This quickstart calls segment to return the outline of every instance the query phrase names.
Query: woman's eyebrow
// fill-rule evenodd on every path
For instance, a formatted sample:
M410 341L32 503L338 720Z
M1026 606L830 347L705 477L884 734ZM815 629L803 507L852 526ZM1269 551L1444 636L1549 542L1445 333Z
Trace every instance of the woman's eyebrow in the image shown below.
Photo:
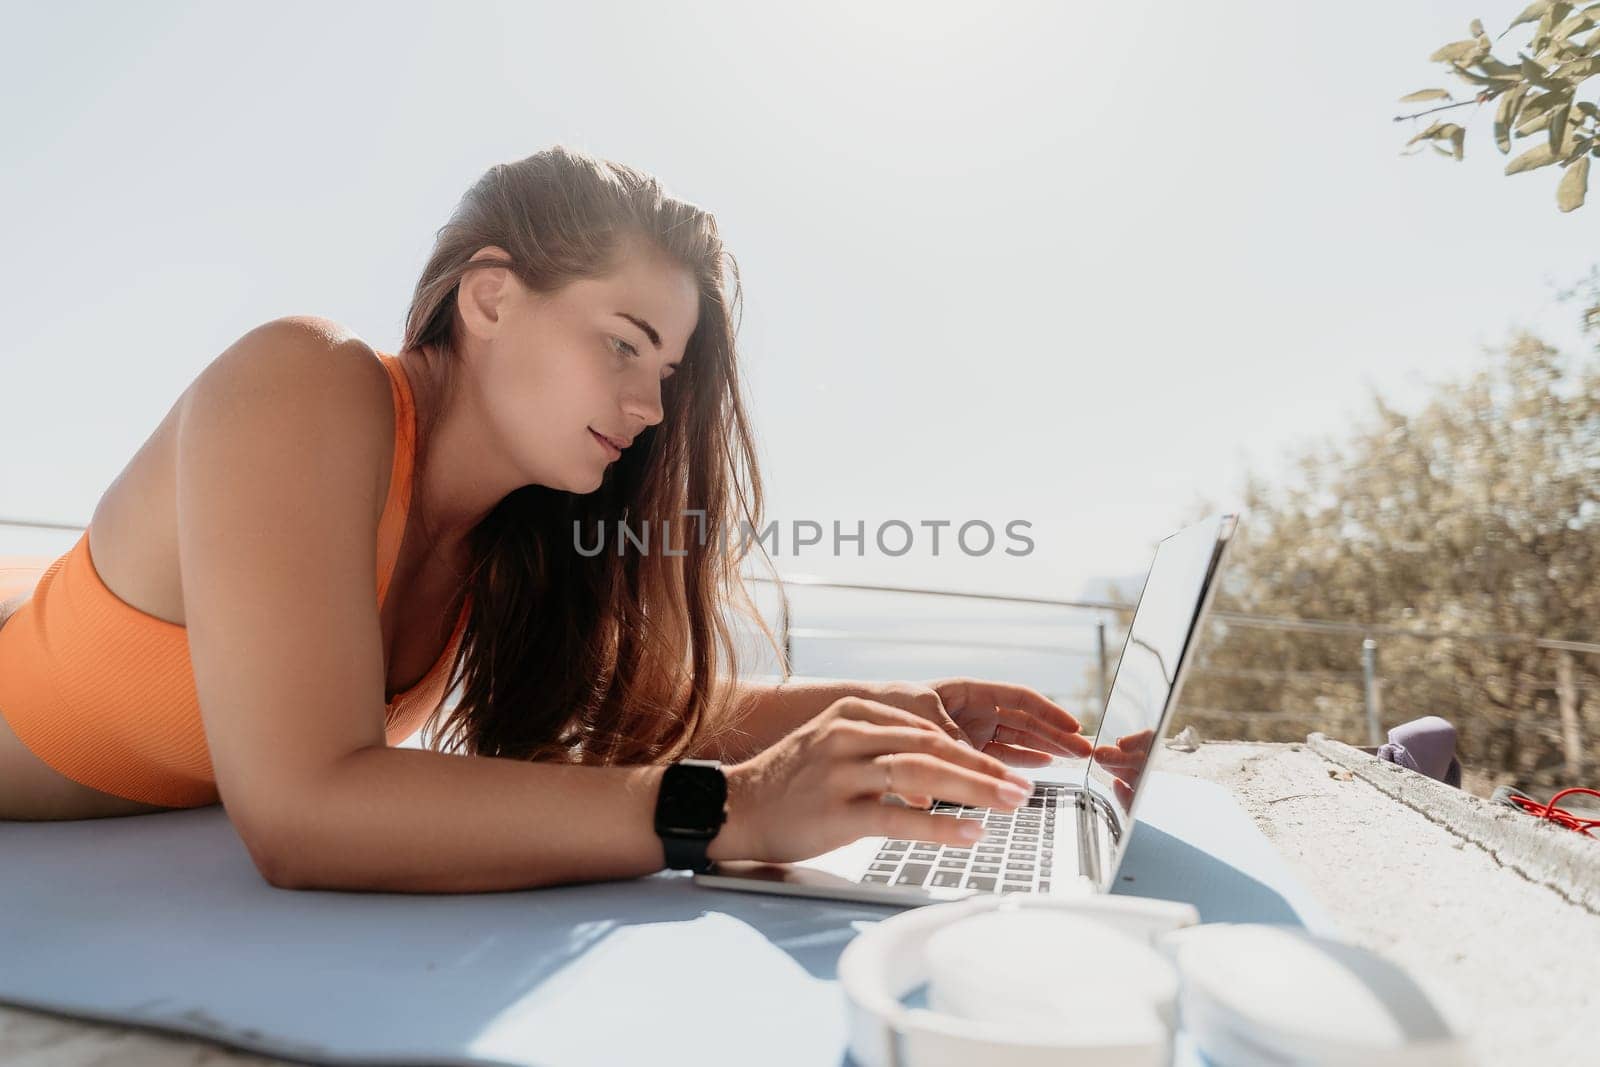
M659 351L662 346L658 333L648 322L625 312L618 312L614 314L631 322L646 334L655 348Z

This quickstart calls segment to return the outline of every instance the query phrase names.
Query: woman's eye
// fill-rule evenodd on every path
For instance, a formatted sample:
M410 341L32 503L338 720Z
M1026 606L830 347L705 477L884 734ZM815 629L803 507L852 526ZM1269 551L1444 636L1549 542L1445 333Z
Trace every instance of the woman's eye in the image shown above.
M622 349L626 350L624 354L631 358L638 358L639 354L637 350L634 346L627 342L618 338L612 338L611 340Z

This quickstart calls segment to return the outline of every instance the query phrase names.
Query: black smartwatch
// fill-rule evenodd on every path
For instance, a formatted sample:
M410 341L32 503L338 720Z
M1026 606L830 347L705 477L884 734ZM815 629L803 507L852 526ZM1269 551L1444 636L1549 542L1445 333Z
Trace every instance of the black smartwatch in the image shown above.
M667 767L661 780L654 817L655 831L662 840L667 868L701 872L710 868L711 862L706 855L708 846L726 820L727 783L720 762L713 760L683 759Z

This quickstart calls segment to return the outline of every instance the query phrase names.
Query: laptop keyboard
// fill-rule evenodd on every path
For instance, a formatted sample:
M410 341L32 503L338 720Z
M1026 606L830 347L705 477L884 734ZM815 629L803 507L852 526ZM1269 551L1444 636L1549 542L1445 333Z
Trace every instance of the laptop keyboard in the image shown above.
M1057 812L1064 797L1075 790L1061 783L1036 783L1033 795L1013 812L936 801L929 812L964 819L981 819L987 829L983 837L970 846L895 839L885 841L866 874L859 879L861 883L927 887L968 888L988 892L1042 892L1050 890Z

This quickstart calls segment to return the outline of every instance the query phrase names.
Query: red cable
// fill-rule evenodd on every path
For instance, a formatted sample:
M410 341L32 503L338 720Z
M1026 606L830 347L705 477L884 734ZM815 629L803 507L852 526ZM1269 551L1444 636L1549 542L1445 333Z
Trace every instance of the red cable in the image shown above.
M1509 799L1515 802L1521 809L1530 814L1553 822L1560 826L1591 836L1591 831L1600 826L1600 819L1582 819L1563 809L1556 807L1556 802L1570 794L1585 794L1600 798L1600 791L1581 787L1575 787L1561 790L1545 805L1529 798L1512 794Z

